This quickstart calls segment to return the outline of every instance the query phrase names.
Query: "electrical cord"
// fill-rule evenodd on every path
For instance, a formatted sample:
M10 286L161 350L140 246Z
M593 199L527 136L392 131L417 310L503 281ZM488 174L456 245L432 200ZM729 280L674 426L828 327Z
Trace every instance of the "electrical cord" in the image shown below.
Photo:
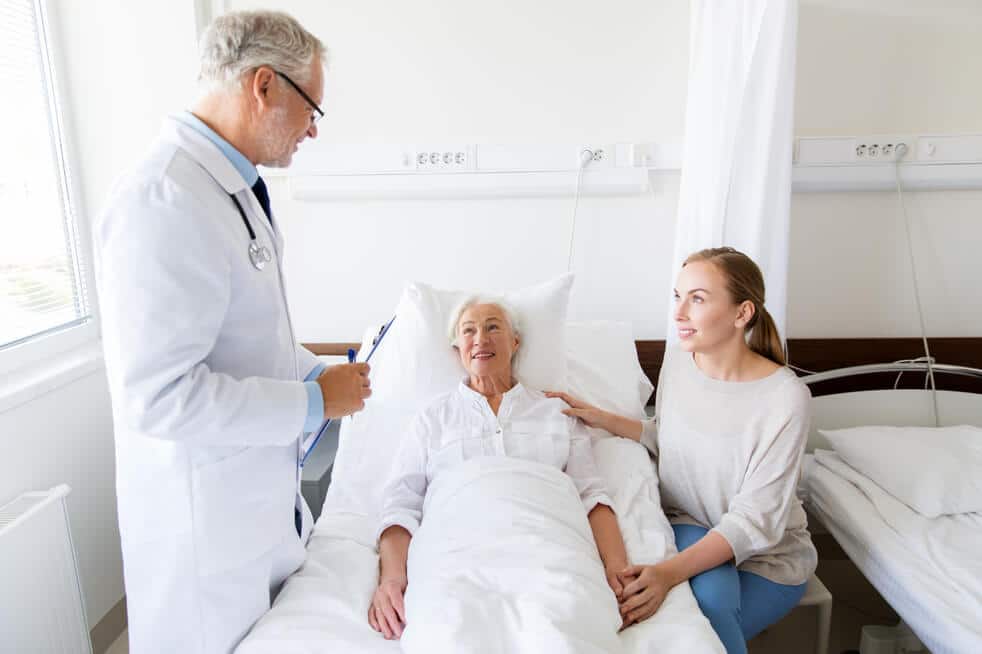
M937 392L934 375L933 364L933 359L930 352L920 294L920 288L912 242L908 215L905 203L899 168L900 162L908 152L907 144L898 143L894 151L894 172L897 192L900 204L909 257L911 274L922 339L927 367L927 380L930 384L935 426L940 426L937 398Z
M580 160L577 172L576 184L574 196L574 203L573 207L568 250L568 259L567 272L572 272L572 263L576 224L577 211L581 190L582 175L584 170L593 159L594 155L593 151L589 149L584 149L580 154Z

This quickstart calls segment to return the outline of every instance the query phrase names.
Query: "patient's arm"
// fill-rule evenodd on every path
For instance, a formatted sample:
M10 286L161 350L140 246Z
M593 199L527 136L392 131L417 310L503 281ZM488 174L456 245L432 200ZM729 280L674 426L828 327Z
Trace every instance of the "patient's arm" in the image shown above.
M597 504L590 512L588 516L591 527L601 558L603 562L608 583L619 600L622 596L623 587L618 575L628 567L628 560L625 546L615 513L610 507L604 504Z
M411 535L403 526L393 525L384 530L379 540L379 563L380 567L379 582L368 611L369 622L373 629L382 632L386 639L393 639L401 636L406 623L404 601L404 595L407 584L407 564L408 552Z
M627 567L628 563L625 546L615 513L611 508L612 503L606 491L606 485L596 466L589 435L579 422L574 419L569 421L570 445L565 471L570 476L583 502L600 555L604 565L608 582L616 596L621 597L622 583L617 575Z
M403 527L396 524L387 528L383 533L379 542L380 583L389 580L405 580L407 576L407 562L409 545L411 540L411 534Z

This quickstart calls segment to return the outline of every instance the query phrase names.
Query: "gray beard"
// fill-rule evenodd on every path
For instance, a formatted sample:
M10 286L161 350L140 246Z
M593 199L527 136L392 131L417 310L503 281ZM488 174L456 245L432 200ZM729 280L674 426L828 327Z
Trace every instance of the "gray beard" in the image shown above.
M264 166L274 168L283 168L289 166L292 160L292 149L294 144L292 141L283 149L290 136L290 130L287 122L286 109L282 107L275 107L272 111L268 127L262 134L260 138L260 151L264 154L259 163Z

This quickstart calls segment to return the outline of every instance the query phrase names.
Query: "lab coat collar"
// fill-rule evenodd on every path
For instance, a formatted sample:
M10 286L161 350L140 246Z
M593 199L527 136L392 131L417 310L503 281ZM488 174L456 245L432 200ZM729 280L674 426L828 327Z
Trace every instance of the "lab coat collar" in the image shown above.
M250 188L241 174L232 163L215 143L176 116L171 116L166 120L163 133L164 138L187 150L192 157L201 164L226 192L233 195L243 190Z
M247 185L254 186L259 178L259 173L255 165L250 161L235 147L198 117L188 110L173 116L178 120L186 124L205 136L217 146L241 174Z

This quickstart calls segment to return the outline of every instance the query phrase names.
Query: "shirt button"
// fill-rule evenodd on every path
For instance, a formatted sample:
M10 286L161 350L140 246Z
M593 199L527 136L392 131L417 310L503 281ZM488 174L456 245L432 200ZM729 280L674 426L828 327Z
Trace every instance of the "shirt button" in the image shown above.
M501 435L503 432L502 428L500 427L498 427L495 433L499 435Z

